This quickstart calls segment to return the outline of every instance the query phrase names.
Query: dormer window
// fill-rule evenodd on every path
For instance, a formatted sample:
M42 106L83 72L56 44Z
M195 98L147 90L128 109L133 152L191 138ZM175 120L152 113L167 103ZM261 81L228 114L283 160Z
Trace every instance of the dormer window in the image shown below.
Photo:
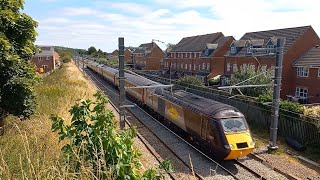
M236 54L237 49L236 48L235 46L231 46L231 54Z
M267 54L275 52L274 51L274 45L267 45Z
M205 49L205 56L209 56L209 49Z
M251 43L247 48L247 54L252 54L252 49L253 47Z

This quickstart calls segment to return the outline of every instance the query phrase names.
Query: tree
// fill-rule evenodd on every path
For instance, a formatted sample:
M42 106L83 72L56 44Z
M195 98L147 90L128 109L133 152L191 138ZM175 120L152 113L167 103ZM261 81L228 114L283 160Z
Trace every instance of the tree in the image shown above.
M34 113L36 104L35 101L34 86L39 79L36 73L36 66L27 60L31 58L35 51L36 47L34 46L34 42L37 35L35 28L37 27L37 23L29 16L22 12L24 1L22 0L0 0L0 68L0 134L3 134L4 118L10 114L23 118L27 118Z
M166 52L170 52L172 49L176 44L169 43L166 45L167 47L165 51Z
M98 53L97 52L97 51L95 47L91 46L88 50L88 54L91 55Z
M231 80L230 85L235 85L246 80L249 80L245 82L240 84L241 85L251 85L268 84L272 82L272 79L274 75L274 71L273 69L269 69L267 70L260 67L257 68L257 69L252 66L241 66L239 71L235 73L231 76ZM268 87L253 87L241 88L241 92L246 95L248 96L252 96L257 97L262 94L271 94L272 92L272 87L270 86ZM252 78L255 76L256 76L258 77ZM257 75L259 74L262 74L258 76ZM261 73L266 72L263 74Z
M203 86L204 86L203 82L201 80L194 76L183 76L185 77L181 77L178 81L180 84L187 85Z

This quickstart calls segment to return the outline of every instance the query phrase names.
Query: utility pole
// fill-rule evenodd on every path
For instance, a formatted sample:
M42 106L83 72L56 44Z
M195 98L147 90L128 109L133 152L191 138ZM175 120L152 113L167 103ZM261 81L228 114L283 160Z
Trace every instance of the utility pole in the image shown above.
M283 49L285 41L285 38L279 38L278 40L277 38L276 53L276 62L275 73L274 82L273 101L273 108L274 106L273 113L273 120L271 121L270 132L270 140L268 148L270 150L274 150L278 149L278 147L276 143L277 139L278 122L279 118L279 108L280 98L281 84L282 74L283 54Z
M124 66L124 39L123 37L119 37L118 41L119 45L119 56L118 54L119 62L119 87L120 93L119 100L120 104L119 108L120 112L120 129L123 129L125 126L125 109L124 105L125 101L125 83Z

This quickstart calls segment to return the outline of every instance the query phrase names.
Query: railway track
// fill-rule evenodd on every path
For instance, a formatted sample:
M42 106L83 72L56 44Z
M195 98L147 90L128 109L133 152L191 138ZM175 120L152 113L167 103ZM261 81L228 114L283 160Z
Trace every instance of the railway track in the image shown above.
M190 153L189 156L189 160L187 160L180 155L172 146L168 145L171 142L165 142L162 137L159 137L159 134L156 134L157 130L152 128L152 124L151 126L150 123L156 124L154 122L160 124L158 121L154 120L142 122L141 117L141 112L136 113L133 109L135 108L128 108L130 115L139 121L145 127L142 132L146 131L146 128L150 132L154 134L161 142L172 153L186 166L187 166L197 179L211 179L216 177L212 175L223 175L218 178L220 179L224 178L231 179L271 179L273 176L265 176L251 168L247 164L242 162L238 160L234 161L230 166L230 161L226 164L220 164L214 161L187 142L179 137L177 140L182 141L190 147L194 151L198 153L198 155L193 156L192 160L200 163L205 161L211 163L211 166L209 165L210 168L208 169L210 173L204 173L202 169L203 165L200 164L200 168L198 168L199 164L197 162L195 166L191 166L190 159ZM108 91L109 98L116 104L118 100L118 94L115 90L111 90L111 87L107 87L104 81L94 73L89 70L84 70L87 74L94 82L100 89L104 90L104 92ZM202 156L202 160L197 161L198 156ZM279 176L281 180L287 178L283 176ZM139 106L134 107L143 111ZM149 119L154 119L149 115L148 113ZM215 164L215 168L212 168L212 164ZM165 128L169 131L173 132L166 127ZM157 160L161 163L161 158ZM168 141L169 138L164 137ZM152 149L152 146L147 149ZM149 125L145 125L149 123ZM177 141L174 143L178 143ZM133 102L127 102L132 103ZM141 139L141 137L138 138ZM151 153L154 154L154 152Z

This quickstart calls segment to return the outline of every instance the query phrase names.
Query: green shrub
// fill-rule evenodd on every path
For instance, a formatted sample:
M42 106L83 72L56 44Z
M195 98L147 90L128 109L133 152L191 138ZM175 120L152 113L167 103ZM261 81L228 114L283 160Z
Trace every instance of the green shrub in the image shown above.
M288 113L292 112L300 114L303 114L304 110L303 104L302 106L301 104L294 102L290 102L286 100L280 100L280 112L288 114ZM273 100L273 98L271 94L261 94L263 95L259 95L257 100L261 103L272 102ZM272 107L268 106L269 108L267 109L272 109L270 108ZM273 104L269 104L271 105Z
M177 81L179 84L186 85L203 86L204 86L203 82L201 80L194 76L184 76L177 80Z
M220 75L216 76L212 78L211 77L208 81L209 86L218 85L219 85L220 79Z
M96 177L102 177L100 179L139 179L142 177L157 177L158 180L163 178L162 172L156 169L147 170L143 175L140 173L141 167L140 157L141 155L138 150L133 147L134 138L136 137L137 133L135 129L131 128L120 131L117 127L117 123L111 110L106 109L106 104L108 103L108 99L100 92L95 95L97 101L83 100L79 102L71 108L70 112L72 116L71 123L70 125L64 125L64 119L56 116L52 116L52 129L54 132L58 132L60 141L66 140L67 144L62 149L63 152L70 166L70 170L77 172L84 166L89 168L91 167ZM166 162L162 163L158 169L164 169L171 166Z

